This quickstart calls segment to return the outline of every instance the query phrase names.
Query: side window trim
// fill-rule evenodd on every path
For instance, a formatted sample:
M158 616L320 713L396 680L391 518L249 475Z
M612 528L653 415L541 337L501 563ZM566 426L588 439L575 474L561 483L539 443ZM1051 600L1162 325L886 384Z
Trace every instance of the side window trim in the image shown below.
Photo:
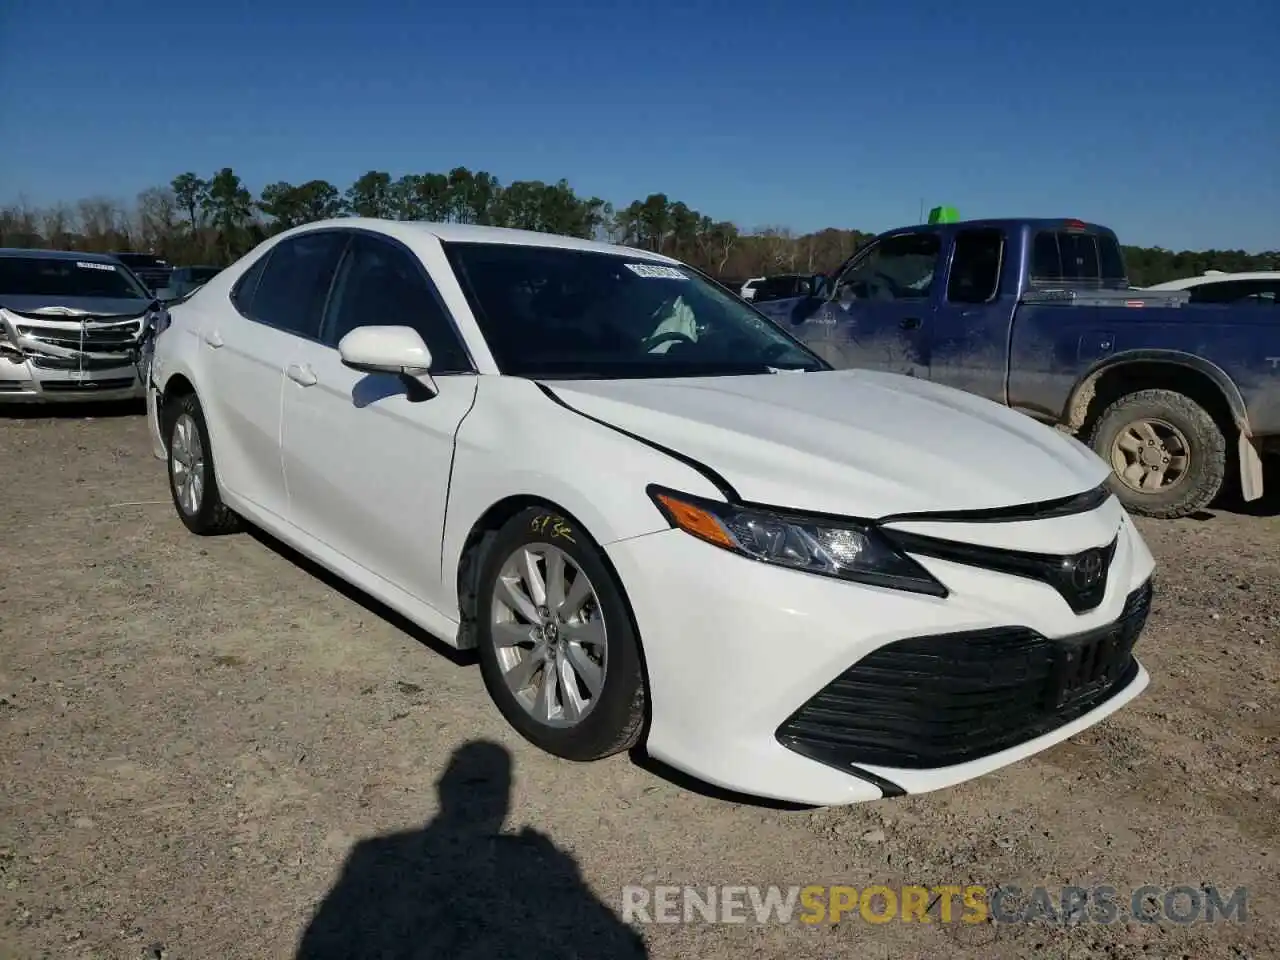
M254 288L254 296L250 298L249 307L250 313L246 313L235 303L237 311L248 321L309 343L324 345L320 339L298 331L290 330L260 318L253 313L253 301L271 259L279 248L299 238L323 235L338 235L344 238L344 247L337 260L338 267L345 258L349 247L352 231L341 228L327 228L318 230L306 231L284 240L274 245L259 262L262 267ZM335 266L321 306L321 323L328 305L337 271ZM248 271L237 282L237 286L249 275ZM259 265L256 263L250 270L254 269ZM317 330L317 336L322 331Z
M478 372L478 366L455 318L442 298L430 273L418 255L399 239L377 231L360 228L351 228L344 231L352 237L365 236L372 241L386 244L409 258L431 297L442 313L469 369L438 374L439 376L470 375ZM329 310L329 299L333 294L333 288L340 271L351 252L351 243L347 247L340 258L325 302L320 333L322 338L327 337L325 324ZM323 339L322 344L336 351L336 344L330 345Z

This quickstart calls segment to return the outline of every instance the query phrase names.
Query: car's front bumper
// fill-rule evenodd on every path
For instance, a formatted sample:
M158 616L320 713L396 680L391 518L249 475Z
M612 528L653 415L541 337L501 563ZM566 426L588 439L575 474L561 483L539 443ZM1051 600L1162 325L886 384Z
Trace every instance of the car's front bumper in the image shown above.
M855 584L792 571L742 558L672 530L613 543L606 549L625 586L643 642L653 712L646 747L651 756L714 785L752 795L809 804L834 805L877 799L887 794L924 792L964 782L1039 752L1096 723L1137 696L1150 680L1136 660L1095 705L1057 725L1027 725L1027 736L1013 745L940 766L925 766L905 753L900 764L880 762L840 767L785 746L787 721L822 692L830 697L834 683L871 654L897 641L974 631L1025 628L1047 638L1071 638L1119 620L1132 593L1150 580L1154 561L1137 532L1113 500L1095 515L1074 519L1074 535L1104 542L1120 531L1104 600L1095 610L1079 616L1046 584L961 564L917 557L952 593L944 599ZM866 693L892 704L897 677ZM908 720L927 726L953 718L940 707L936 718L910 714ZM1046 521L1045 533L1063 530L1063 520Z
M85 371L74 369L42 369L28 360L17 360L0 356L0 403L65 403L69 402L137 400L143 397L146 372L146 361Z

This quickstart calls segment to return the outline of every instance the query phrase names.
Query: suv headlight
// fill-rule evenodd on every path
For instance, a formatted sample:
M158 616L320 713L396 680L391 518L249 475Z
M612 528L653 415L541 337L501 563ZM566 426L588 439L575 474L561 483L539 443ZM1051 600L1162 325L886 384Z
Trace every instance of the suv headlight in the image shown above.
M651 485L647 493L672 526L708 543L749 558L805 572L872 585L941 597L949 596L949 591L915 560L895 548L872 525L825 517L809 517L779 508L745 507L713 501Z

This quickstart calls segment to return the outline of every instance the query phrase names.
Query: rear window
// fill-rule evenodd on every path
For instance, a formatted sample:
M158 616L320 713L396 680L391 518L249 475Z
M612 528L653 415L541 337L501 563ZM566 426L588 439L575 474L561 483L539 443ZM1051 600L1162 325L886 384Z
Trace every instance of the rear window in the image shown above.
M1113 235L1063 230L1059 231L1040 231L1035 236L1032 249L1031 276L1033 280L1062 281L1125 281L1126 271L1119 245Z
M124 267L99 261L33 257L2 257L0 261L0 303L5 295L39 297L54 300L73 298L129 299L152 299L150 295Z

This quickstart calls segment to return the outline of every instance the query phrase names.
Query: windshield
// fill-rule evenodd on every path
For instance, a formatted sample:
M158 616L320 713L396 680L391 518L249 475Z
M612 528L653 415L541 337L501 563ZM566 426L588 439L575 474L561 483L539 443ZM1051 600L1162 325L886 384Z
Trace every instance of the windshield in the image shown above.
M557 248L475 243L447 243L444 247L492 354L503 374L537 378L645 378L758 374L779 370L812 371L829 369L827 364L781 329L689 268L624 255Z
M150 300L151 296L124 267L99 261L33 257L0 257L0 302L4 296L46 297L51 299L84 298Z

